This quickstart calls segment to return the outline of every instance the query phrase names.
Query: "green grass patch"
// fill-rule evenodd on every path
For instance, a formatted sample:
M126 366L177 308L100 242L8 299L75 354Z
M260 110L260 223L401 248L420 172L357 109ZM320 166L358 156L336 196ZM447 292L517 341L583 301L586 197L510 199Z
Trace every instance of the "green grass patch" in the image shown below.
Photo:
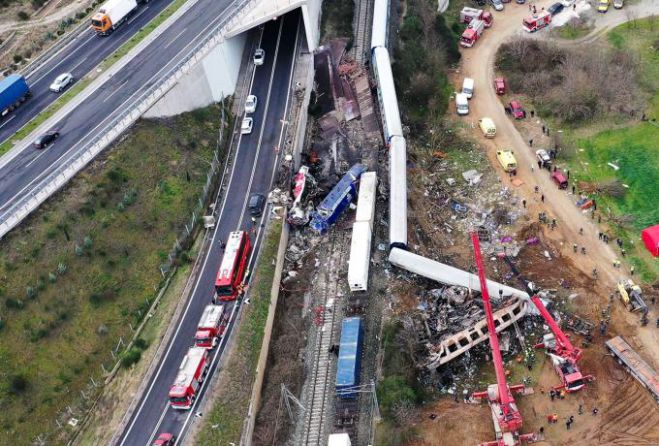
M205 421L195 444L202 445L239 443L250 400L257 364L261 349L271 296L271 290L275 273L275 261L279 247L282 227L282 220L274 220L268 229L260 257L256 267L249 293L250 305L244 308L241 322L236 333L236 344L232 351L227 364L220 376L220 389L208 417L204 417Z
M629 225L609 224L609 229L613 236L623 238L627 243L631 257L631 262L644 280L655 281L659 276L659 264L646 253L640 240L640 231L645 227L659 222L659 209L656 204L659 193L659 131L657 123L634 120L626 127L602 131L591 137L575 138L576 156L572 161L573 171L579 180L594 183L618 181L627 186L623 197L602 196L598 197L601 208L614 217L630 216L634 219ZM648 105L644 112L650 120L659 118L659 53L659 20L654 17L619 26L608 34L608 42L619 49L627 49L637 56L641 65L640 82L648 98ZM609 161L620 167L617 171L607 164Z
M348 38L352 43L353 33L353 20L355 4L353 0L334 0L332 1L323 2L321 18L321 42L326 42L331 39L336 38Z
M0 379L1 399L6 407L0 416L0 422L15 444L30 444L38 434L51 445L67 442L56 431L55 418L69 405L76 407L92 376L98 382L102 376L101 363L109 370L115 362L110 353L121 337L127 343L133 335L129 324L135 327L143 317L162 280L159 267L198 202L215 148L220 107L212 106L173 118L155 121L138 121L130 132L111 150L103 154L68 184L65 190L53 197L0 242L0 305L5 325L0 332L0 359L4 367ZM120 356L126 367L136 362L148 343L139 341L130 353ZM25 385L16 386L11 377L24 377ZM165 192L160 185L163 181L173 186Z
M0 157L12 148L15 142L22 140L52 116L91 83L92 79L88 76L76 83L73 87L63 94L54 102L30 121L10 138L0 145ZM91 70L91 74L95 72L99 69L105 71L116 62L124 56L156 28L179 9L188 0L176 0L125 43L112 54L105 59L95 68Z
M554 29L555 34L560 38L568 40L573 40L581 38L585 36L591 32L593 28L583 23L573 23L569 22L564 25Z

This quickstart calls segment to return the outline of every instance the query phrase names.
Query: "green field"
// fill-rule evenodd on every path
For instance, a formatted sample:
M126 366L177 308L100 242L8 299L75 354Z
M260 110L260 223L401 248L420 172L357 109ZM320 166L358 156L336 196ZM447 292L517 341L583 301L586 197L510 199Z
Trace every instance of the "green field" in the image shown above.
M605 212L610 210L613 217L630 216L633 221L621 227L616 220L609 222L608 227L613 234L635 244L631 251L633 255L631 260L646 281L655 281L659 276L659 264L641 247L640 232L644 227L659 223L659 207L657 203L659 195L659 121L641 122L638 117L626 127L602 131L593 136L577 138L575 146L582 150L576 152L579 158L573 163L575 175L579 180L590 182L604 182L608 180L617 180L627 186L624 197L618 198L603 195L598 198ZM627 24L619 26L608 34L609 43L619 49L627 48L638 56L641 67L640 81L648 104L644 111L648 119L659 119L659 26L659 19L650 18L636 21L635 25ZM620 167L617 171L607 164L608 161Z
M101 363L109 370L115 362L110 353L121 337L127 342L132 336L130 325L136 327L155 295L162 278L159 268L198 201L216 144L220 108L213 106L166 120L138 122L115 147L98 158L60 193L48 201L18 228L0 242L0 314L3 320L0 335L0 357L3 365L0 377L1 400L5 407L0 422L6 438L12 438L12 444L31 444L39 433L48 444L65 444L66 432L56 431L56 417L68 406L77 407L92 377L98 382L102 381ZM68 416L58 418L67 423Z

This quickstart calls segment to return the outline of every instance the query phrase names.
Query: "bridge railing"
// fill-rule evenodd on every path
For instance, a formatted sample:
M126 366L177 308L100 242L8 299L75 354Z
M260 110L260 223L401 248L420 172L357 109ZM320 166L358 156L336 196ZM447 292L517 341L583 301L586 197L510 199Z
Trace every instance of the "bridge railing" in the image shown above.
M69 159L35 184L33 188L15 201L0 217L0 239L4 236L51 196L61 188L150 108L163 96L176 85L178 81L209 53L213 48L224 41L224 29L234 25L254 4L257 0L236 0L224 11L229 11L216 27L208 33L206 37L199 41L192 49L153 84L146 87L130 106L113 117L111 121L98 131L97 136L80 144Z

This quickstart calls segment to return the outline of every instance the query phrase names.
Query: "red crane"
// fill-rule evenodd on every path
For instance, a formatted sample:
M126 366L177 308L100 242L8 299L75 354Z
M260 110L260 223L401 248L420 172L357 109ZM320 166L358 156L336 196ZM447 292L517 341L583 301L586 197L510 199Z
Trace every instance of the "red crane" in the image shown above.
M578 391L585 386L585 383L593 381L595 378L591 375L582 375L578 367L577 362L582 356L582 350L572 345L568 337L561 329L554 319L545 307L541 300L535 293L534 287L532 283L522 277L519 271L509 257L505 256L504 259L509 265L512 271L524 286L531 297L532 301L550 328L553 334L546 334L543 338L544 341L534 346L537 348L545 348L557 373L561 379L561 385L553 387L556 390L564 389L569 393Z
M531 299L545 321L550 328L553 334L546 334L543 339L543 342L536 345L535 348L546 348L547 352L551 359L555 369L561 379L562 383L560 386L555 386L554 389L564 389L568 392L575 392L584 387L586 383L595 380L592 375L582 375L577 365L577 361L582 357L582 350L572 345L569 339L558 325L537 295L533 295Z
M483 446L511 446L518 445L523 441L535 440L535 434L518 434L524 422L511 392L520 392L524 390L524 384L511 386L507 384L498 338L496 332L483 264L480 249L478 236L476 232L471 232L471 237L474 248L475 261L477 266L482 298L486 315L489 339L492 352L497 384L488 386L487 391L473 393L473 397L478 398L487 397L491 409L497 440L480 444Z

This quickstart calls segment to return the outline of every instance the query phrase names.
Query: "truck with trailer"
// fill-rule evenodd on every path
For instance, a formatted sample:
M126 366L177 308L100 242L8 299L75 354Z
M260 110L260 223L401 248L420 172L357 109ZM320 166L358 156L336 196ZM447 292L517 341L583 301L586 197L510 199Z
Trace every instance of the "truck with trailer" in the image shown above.
M225 330L228 322L225 314L224 313L224 305L216 305L210 304L205 308L198 325L194 340L197 347L201 347L207 349L214 349Z
M15 109L31 96L31 92L24 77L18 74L11 74L0 81L0 116L4 117Z
M96 14L94 14L91 20L91 26L98 35L103 36L110 34L120 25L138 8L139 4L148 2L148 0L109 0L101 6Z
M199 347L191 347L181 362L177 375L169 391L169 400L172 408L180 410L186 410L191 408L197 396L208 370L208 352L205 348Z
M337 397L341 399L356 399L358 395L356 388L359 384L360 380L360 368L363 336L362 319L358 317L350 317L344 319L342 322L336 380L335 388Z
M523 20L523 29L528 32L532 33L537 31L543 28L548 26L551 22L551 15L548 11L544 11L534 16L528 17Z
M485 22L481 20L472 20L464 31L460 38L460 45L464 47L471 48L482 35L485 28Z
M460 12L460 23L468 24L474 20L482 20L486 28L488 28L492 26L494 18L490 12L479 9L468 7L464 7Z
M632 347L619 335L605 342L605 344L610 353L616 358L617 362L621 365L650 392L655 401L659 404L659 375L648 363L644 361Z

